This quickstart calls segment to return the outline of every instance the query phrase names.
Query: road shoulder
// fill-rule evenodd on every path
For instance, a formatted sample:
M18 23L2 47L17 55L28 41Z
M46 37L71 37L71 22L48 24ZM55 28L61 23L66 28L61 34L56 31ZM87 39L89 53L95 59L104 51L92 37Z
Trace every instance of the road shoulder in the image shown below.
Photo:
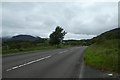
M79 78L118 78L118 74L107 71L102 71L91 67L86 65L84 62L84 60L81 65L80 71ZM109 76L109 74L112 74L114 76Z

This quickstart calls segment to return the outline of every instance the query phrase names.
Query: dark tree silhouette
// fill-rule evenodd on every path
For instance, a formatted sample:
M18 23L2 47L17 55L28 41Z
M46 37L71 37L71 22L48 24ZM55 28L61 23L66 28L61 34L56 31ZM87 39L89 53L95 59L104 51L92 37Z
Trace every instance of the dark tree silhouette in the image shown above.
M64 29L59 26L57 26L54 32L50 34L49 38L50 36L50 41L48 42L52 45L59 45L62 41L63 40L66 33L66 32L62 30Z

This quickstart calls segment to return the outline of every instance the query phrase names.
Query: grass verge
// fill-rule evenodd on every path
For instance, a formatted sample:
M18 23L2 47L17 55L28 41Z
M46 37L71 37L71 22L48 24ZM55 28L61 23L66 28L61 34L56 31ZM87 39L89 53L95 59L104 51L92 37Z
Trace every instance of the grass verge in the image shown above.
M118 72L120 73L118 66L119 68L120 66L118 60L119 51L120 51L118 47L118 41L120 41L120 40L114 39L116 40L106 40L98 44L99 43L95 44L94 44L90 46L86 49L84 58L85 64L86 64L92 67L97 68L101 70L106 70L114 72Z
M2 50L2 54L4 55L5 54L14 54L20 52L24 52L33 51L42 50L46 50L57 49L64 48L73 47L69 45L60 45L58 46L43 46L39 47L41 46L37 47L26 48L14 49L6 50Z

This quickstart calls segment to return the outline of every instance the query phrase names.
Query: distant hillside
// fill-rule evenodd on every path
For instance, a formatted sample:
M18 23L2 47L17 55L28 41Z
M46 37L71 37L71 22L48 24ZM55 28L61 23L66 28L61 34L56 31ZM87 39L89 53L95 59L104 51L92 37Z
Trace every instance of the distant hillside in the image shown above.
M10 39L13 40L27 41L33 41L41 39L40 37L34 37L30 35L16 35L18 36L14 36Z
M43 39L39 37L35 37L30 35L17 35L10 38L4 37L3 36L2 41L32 41L41 40Z
M120 39L120 28L116 28L116 29L111 30L104 33L103 33L99 36L97 37L108 39Z
M120 39L120 28L118 28L108 31L105 32L101 34L96 37L93 38L92 41L97 42L101 40L106 40L104 39L108 40L115 39Z

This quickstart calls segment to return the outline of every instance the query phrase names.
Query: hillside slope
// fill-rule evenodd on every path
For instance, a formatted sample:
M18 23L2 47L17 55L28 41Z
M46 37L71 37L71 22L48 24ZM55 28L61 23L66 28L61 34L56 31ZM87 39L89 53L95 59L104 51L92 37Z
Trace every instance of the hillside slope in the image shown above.
M120 42L120 36L119 38L120 34L119 35L120 31L120 28L116 28L116 29L111 30L101 34L101 35L98 36L92 39L96 42L95 43L88 47L86 51L84 52L86 53L84 59L84 60L86 64L95 68L101 69L102 70L106 70L114 72L116 72L120 73L119 67L120 67L119 59L118 56L120 55L119 52L120 51L118 46L119 46L118 42Z

